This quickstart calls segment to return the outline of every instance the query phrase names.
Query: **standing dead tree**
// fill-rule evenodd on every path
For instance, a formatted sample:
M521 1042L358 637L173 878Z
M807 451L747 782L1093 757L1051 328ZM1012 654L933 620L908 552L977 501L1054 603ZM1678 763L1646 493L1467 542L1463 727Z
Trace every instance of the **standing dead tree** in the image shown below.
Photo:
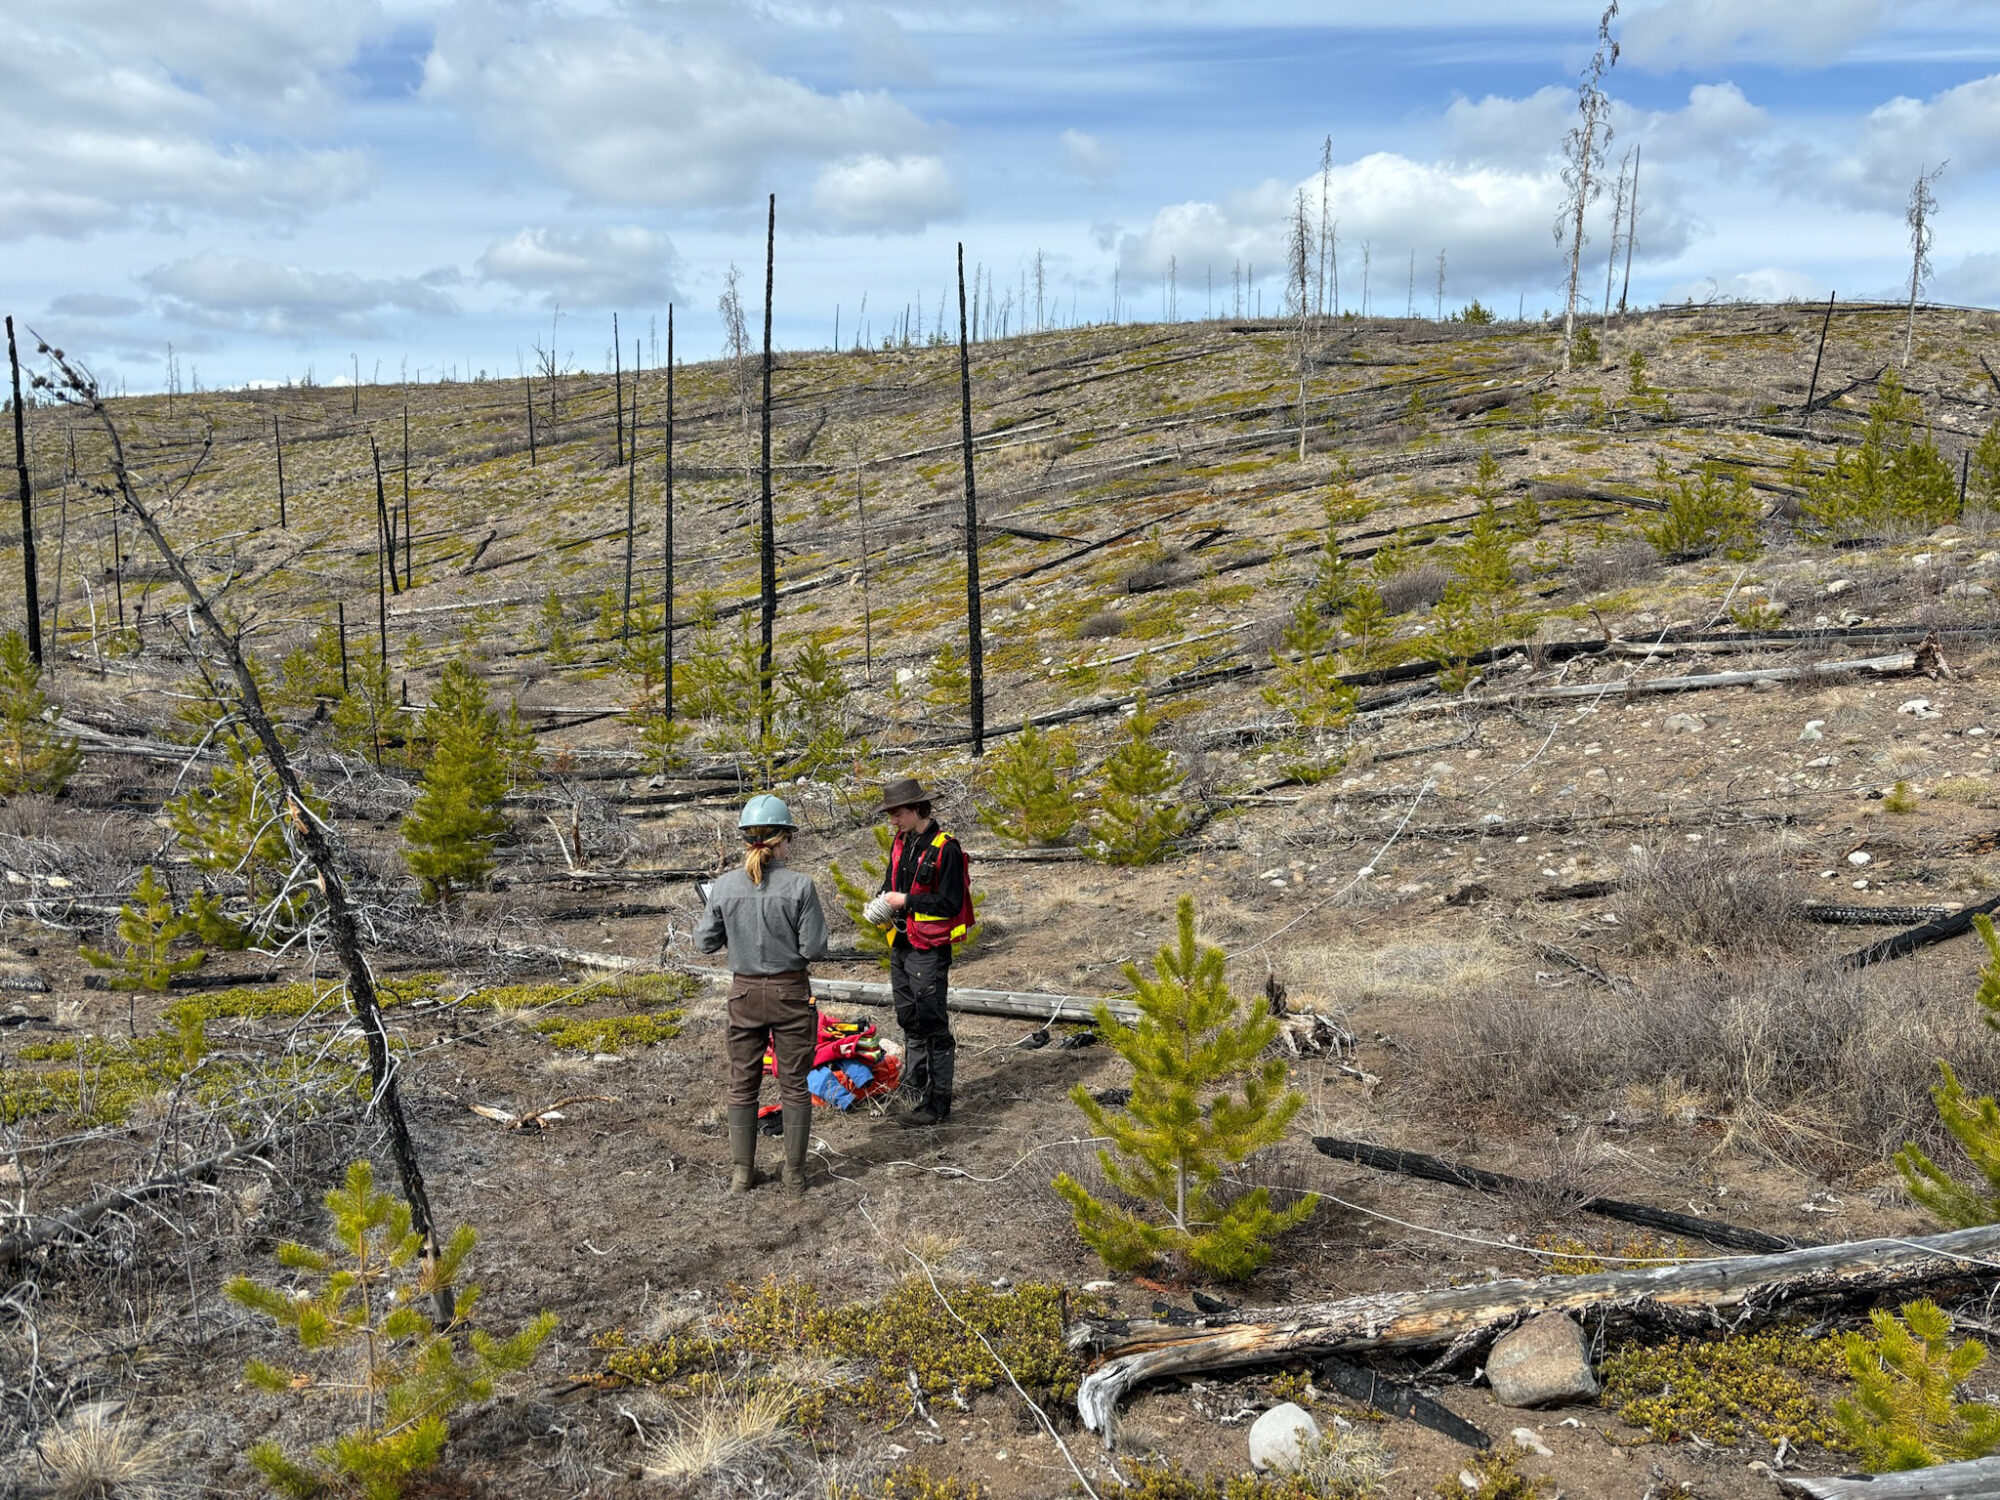
M613 312L614 416L616 439L616 462L622 467L626 462L626 451L622 370L622 349L618 315Z
M1625 232L1628 184L1633 164L1634 152L1628 151L1621 165L1615 188L1613 218L1607 262L1606 288L1601 309L1601 325L1608 330L1612 313L1612 288L1618 264L1621 234Z
M967 595L970 722L974 757L983 757L985 732L984 714L983 659L977 501L976 497L969 356L969 325L967 320L962 241L957 250L958 291L960 322L961 423L965 508L965 544L967 568Z
M184 593L190 610L228 664L238 691L238 709L256 739L284 795L287 840L295 840L314 870L314 885L325 908L331 945L345 975L347 999L366 1046L372 1093L371 1107L383 1120L414 1230L423 1238L425 1264L435 1264L439 1243L424 1181L399 1095L397 1065L393 1059L372 973L362 948L359 924L347 894L327 825L314 814L286 748L265 708L259 687L237 637L225 628L189 567L170 543L153 510L139 498L119 432L92 378L57 352L42 346L58 371L60 397L85 408L107 435L116 508L129 510ZM452 1321L455 1298L448 1282L436 1286L434 1311L441 1326Z
M1624 275L1617 309L1622 318L1627 309L1633 253L1636 243L1639 212L1638 186L1642 152L1642 143L1633 147L1628 207L1626 217Z
M1308 384L1311 365L1311 341L1310 326L1311 306L1312 242L1305 190L1296 191L1288 254L1288 285L1287 296L1295 321L1294 333L1299 374L1297 459L1302 463L1306 457Z
M674 537L675 505L675 393L674 304L668 307L664 445L662 634L663 638L662 674L663 690L663 718L671 724L674 714L674 680L675 541Z
M1318 315L1323 319L1328 311L1328 259L1330 240L1329 202L1330 198L1331 138L1329 133L1324 139L1320 164L1320 205L1318 243L1319 258L1317 304Z
M771 432L773 355L772 343L775 247L775 193L768 195L766 273L762 360L760 482L760 646L758 695L760 735L768 739L771 729L774 680L773 664L777 593L775 553L775 519L772 488Z
M1948 160L1927 173L1921 167L1912 187L1906 213L1913 258L1909 290L1905 345L1901 367L1907 368L1913 347L1914 313L1926 278L1931 272L1930 252L1934 237L1932 221L1939 207L1932 187L1948 166Z
M273 417L274 444L276 457L279 519L281 530L288 529L287 520L286 492L284 474L282 433L278 414L274 412Z
M1596 47L1578 89L1578 122L1565 137L1562 177L1566 193L1554 227L1555 239L1568 242L1562 372L1567 373L1571 369L1576 310L1579 298L1582 252L1587 238L1584 225L1587 208L1601 193L1601 173L1612 134L1609 118L1610 101L1599 85L1618 58L1619 46L1610 36L1611 21L1619 14L1618 0L1612 0L1601 16Z
M12 410L22 530L24 580L25 628L32 660L38 668L43 662L42 636L39 608L32 493L25 441L24 414L20 382L18 356L12 315L5 319L12 384Z

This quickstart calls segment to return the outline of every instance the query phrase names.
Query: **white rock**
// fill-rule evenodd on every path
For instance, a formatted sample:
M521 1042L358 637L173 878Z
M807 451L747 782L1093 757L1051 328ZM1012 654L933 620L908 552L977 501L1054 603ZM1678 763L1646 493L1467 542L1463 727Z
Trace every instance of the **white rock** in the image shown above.
M1318 1441L1321 1432L1312 1415L1294 1403L1285 1402L1259 1416L1250 1429L1247 1440L1248 1452L1253 1468L1259 1471L1291 1472L1297 1468L1306 1449Z
M1667 717L1663 726L1669 733L1698 733L1704 730L1706 726L1705 721L1697 715L1686 713L1678 713Z
M1806 762L1806 768L1811 769L1818 769L1830 767L1836 763L1831 755L1823 755Z
M1967 598L1982 598L1990 596L1990 590L1984 586L1971 582L1959 582L1948 586L1945 591L1946 597Z
M1094 1280L1083 1284L1082 1290L1088 1293L1103 1293L1115 1290L1117 1284L1110 1280Z
M1798 738L1800 743L1810 743L1820 741L1823 737L1824 720L1810 720L1803 728Z
M1853 583L1851 579L1842 578L1829 582L1826 586L1824 592L1829 595L1837 595L1853 587Z
M1517 1449L1543 1457L1553 1457L1553 1453L1532 1429L1525 1427L1516 1427L1510 1434L1512 1441Z
M1866 866L1872 862L1872 856L1863 850L1857 850L1850 853L1847 857L1847 862L1851 865L1858 867Z
M1929 564L1932 560L1933 554L1925 551L1911 556L1907 559L1907 565L1911 567L1919 567Z
M1943 717L1942 712L1933 708L1928 698L1916 698L1903 702L1898 708L1897 713L1905 715L1910 715L1922 720L1931 720Z

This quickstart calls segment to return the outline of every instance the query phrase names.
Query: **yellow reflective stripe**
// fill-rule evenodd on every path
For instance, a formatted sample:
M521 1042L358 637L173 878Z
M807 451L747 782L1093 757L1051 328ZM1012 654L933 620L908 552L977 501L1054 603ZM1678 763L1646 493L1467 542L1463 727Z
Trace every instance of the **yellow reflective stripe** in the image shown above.
M944 844L949 836L946 832L941 831L932 842L932 847L937 848L941 848Z
M956 939L963 936L967 929L965 925L961 924L953 928L950 934L951 938Z

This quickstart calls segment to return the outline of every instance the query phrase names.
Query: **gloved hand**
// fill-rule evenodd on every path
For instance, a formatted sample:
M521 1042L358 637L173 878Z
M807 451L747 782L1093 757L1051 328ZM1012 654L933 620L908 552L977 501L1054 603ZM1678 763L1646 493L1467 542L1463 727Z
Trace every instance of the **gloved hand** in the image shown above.
M896 917L895 909L889 904L888 893L881 893L872 898L864 907L862 914L864 920L871 925L880 927L890 925Z

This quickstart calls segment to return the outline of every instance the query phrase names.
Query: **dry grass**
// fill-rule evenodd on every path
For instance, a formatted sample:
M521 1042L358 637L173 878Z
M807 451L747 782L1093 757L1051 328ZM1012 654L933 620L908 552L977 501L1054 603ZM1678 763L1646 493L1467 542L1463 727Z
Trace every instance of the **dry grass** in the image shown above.
M1633 583L1649 581L1658 577L1664 568L1661 560L1649 543L1633 538L1610 543L1577 556L1574 567L1574 576L1577 587L1584 594L1595 595Z
M1095 639L1122 636L1128 630L1128 621L1124 615L1114 610L1102 610L1086 618L1077 628L1076 634L1079 639Z
M41 1492L54 1500L150 1500L161 1493L160 1483L171 1475L171 1459L162 1445L145 1439L136 1426L123 1419L111 1421L92 1411L57 1428L42 1438L37 1451L49 1476Z
M1452 579L1450 571L1440 563L1425 561L1380 579L1377 585L1387 612L1394 616L1418 610L1427 610L1441 598Z
M1610 993L1578 986L1552 991L1501 990L1467 995L1450 1011L1448 1031L1419 1045L1415 1073L1424 1092L1460 1108L1470 1100L1534 1116L1651 1092L1676 1114L1700 1113L1719 1118L1737 1135L1795 1164L1822 1171L1880 1162L1907 1139L1948 1151L1930 1095L1938 1058L1952 1059L1973 1094L2000 1089L2000 1064L1967 992L1912 987L1895 974L1810 967L1749 954L1725 964L1687 963L1665 969L1646 988Z
M1773 855L1747 851L1713 841L1668 845L1637 858L1619 909L1634 951L1672 955L1709 953L1752 945L1784 947L1796 942L1803 931L1791 911L1795 903L1794 885L1783 865Z
M1342 943L1300 948L1282 962L1280 977L1296 992L1326 996L1341 1006L1374 999L1429 999L1489 988L1501 983L1507 971L1506 953L1491 942L1474 939L1415 939L1372 945Z
M719 1494L744 1494L761 1485L764 1473L787 1458L794 1443L787 1422L791 1402L771 1389L741 1394L713 1396L679 1412L675 1430L650 1444L644 1466L647 1476L691 1492L705 1490Z
M1295 1475L1310 1493L1359 1497L1379 1495L1386 1491L1387 1480L1396 1472L1393 1455L1376 1434L1359 1427L1330 1429L1303 1453Z

